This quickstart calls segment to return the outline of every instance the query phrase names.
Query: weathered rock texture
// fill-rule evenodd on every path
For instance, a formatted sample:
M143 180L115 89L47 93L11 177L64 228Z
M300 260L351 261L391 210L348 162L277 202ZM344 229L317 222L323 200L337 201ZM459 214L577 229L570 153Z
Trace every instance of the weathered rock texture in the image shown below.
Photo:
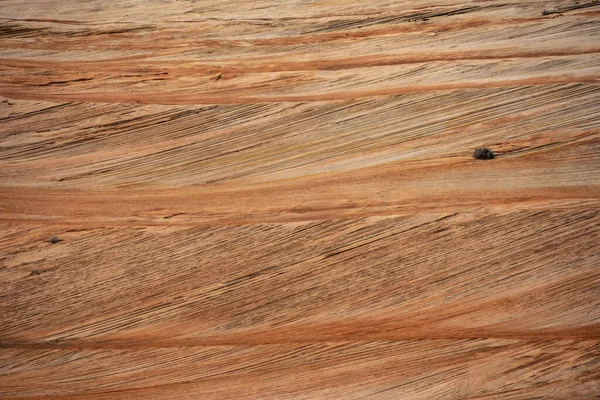
M6 0L0 3L0 393L2 399L461 399L595 399L600 392L600 1L311 1L239 0L72 1ZM475 147L490 147L498 157L487 162L471 158Z

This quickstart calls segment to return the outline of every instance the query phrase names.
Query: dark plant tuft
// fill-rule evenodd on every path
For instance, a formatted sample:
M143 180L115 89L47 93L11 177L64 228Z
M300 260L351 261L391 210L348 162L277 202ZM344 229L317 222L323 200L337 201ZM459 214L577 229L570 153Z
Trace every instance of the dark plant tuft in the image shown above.
M552 14L552 11L547 10L543 10L541 14L543 16L549 15Z
M57 243L62 241L63 240L57 237L58 236L53 235L53 237L52 235L48 241L49 242L53 244Z
M481 147L483 148L476 148L473 153L473 157L474 159L483 160L487 160L494 159L495 155L493 151L486 147Z

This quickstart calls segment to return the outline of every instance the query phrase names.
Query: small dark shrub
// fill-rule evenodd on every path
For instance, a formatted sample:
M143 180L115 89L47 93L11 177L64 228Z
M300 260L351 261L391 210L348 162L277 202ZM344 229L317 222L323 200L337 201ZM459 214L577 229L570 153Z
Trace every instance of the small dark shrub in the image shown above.
M474 159L483 160L495 159L495 155L493 151L486 147L481 147L483 148L476 148L473 153L473 157Z
M547 10L543 10L541 14L543 16L549 15L552 14L552 11Z
M52 235L48 241L49 242L53 244L57 243L62 241L63 240L57 237L58 236L53 235L53 237Z

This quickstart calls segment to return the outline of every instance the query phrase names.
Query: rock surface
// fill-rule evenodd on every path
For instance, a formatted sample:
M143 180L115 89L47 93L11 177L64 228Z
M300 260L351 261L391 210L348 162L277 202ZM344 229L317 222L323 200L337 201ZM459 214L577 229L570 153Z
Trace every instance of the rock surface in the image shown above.
M377 1L373 2L245 0L78 2L4 0L0 6L0 313L0 399L80 398L93 399L595 399L600 391L600 1ZM486 146L497 154L494 160L473 160L472 149Z

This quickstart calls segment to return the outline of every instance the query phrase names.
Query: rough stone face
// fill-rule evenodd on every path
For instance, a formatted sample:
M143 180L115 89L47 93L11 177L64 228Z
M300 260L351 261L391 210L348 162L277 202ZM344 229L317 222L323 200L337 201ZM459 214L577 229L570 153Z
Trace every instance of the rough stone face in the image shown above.
M173 399L591 399L598 395L600 362L600 162L600 51L597 1L510 2L289 0L115 1L2 0L0 16L0 398ZM501 156L494 162L473 161L470 150L485 145Z

